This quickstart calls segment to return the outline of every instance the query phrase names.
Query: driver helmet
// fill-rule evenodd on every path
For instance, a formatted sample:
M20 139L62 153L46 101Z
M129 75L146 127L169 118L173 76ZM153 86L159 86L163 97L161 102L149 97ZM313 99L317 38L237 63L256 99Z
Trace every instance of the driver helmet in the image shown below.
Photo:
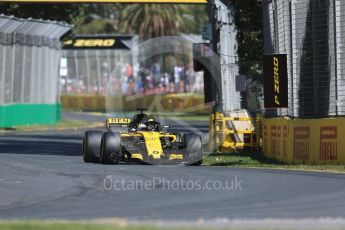
M146 122L144 121L147 120L148 117L147 114L138 114L134 116L134 121L138 123Z
M148 130L148 126L144 123L139 123L141 124L138 124L137 130L140 131L147 131Z

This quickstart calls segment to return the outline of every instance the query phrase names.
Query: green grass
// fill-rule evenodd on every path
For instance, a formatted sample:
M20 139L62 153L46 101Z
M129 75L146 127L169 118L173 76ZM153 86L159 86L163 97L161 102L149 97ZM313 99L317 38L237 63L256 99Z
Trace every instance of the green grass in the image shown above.
M3 230L118 230L116 229L125 230L147 230L151 229L155 230L157 228L147 227L133 227L119 226L108 224L110 225L102 224L79 223L73 222L69 223L65 222L37 221L16 221L14 222L4 222L0 223L0 229Z
M200 229L196 227L163 227L143 225L133 225L114 223L105 223L99 222L101 223L83 222L53 221L0 221L0 229L3 230L160 230L164 229L173 230L187 230ZM201 229L210 229L205 227ZM224 228L216 228L219 229L226 229Z
M345 173L345 165L288 165L275 160L268 159L260 153L235 152L231 153L214 153L207 156L204 160L204 165L211 166L238 167L236 168L258 168L279 169L302 170L311 171L334 172L340 172Z
M49 125L40 125L22 126L18 126L13 128L7 129L0 129L0 132L19 131L35 131L56 130L74 129L85 128L100 127L105 124L104 123L98 122L92 122L80 120L64 120L55 124Z

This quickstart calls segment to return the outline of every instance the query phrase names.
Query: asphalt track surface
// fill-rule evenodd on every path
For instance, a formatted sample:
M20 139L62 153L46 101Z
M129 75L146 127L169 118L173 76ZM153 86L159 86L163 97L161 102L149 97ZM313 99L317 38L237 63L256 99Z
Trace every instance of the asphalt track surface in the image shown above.
M87 164L82 161L81 150L83 130L76 131L44 132L20 134L16 133L0 134L0 219L24 218L45 219L83 219L117 217L132 220L188 220L225 218L230 219L299 218L345 217L345 174L335 174L293 171L248 169L217 167L157 166L127 164L113 165Z

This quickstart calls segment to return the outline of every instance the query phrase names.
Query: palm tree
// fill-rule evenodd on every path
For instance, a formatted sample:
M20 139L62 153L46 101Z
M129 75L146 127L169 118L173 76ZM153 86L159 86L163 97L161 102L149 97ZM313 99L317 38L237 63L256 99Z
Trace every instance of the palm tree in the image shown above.
M138 34L141 39L145 40L149 39L153 37L174 35L178 35L179 31L180 24L182 23L182 13L184 9L185 5L167 4L127 4L120 13L120 27L123 33L134 33Z

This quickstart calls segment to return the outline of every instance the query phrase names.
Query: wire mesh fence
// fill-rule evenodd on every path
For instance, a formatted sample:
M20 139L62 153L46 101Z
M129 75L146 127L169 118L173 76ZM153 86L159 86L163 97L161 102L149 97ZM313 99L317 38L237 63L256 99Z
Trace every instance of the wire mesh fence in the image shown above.
M131 65L131 69L132 68L133 59L132 61L128 50L90 50L86 49L84 50L63 50L62 57L66 59L67 67L68 71L65 76L61 76L60 81L60 91L62 95L81 94L90 94L105 95L106 91L107 82L116 77L124 81L126 69L126 65Z
M0 71L0 105L4 105L20 103L41 104L55 104L58 100L58 71L61 45L60 38L70 30L72 26L56 22L30 19L26 20L2 15L0 15L0 52L1 56Z
M240 108L245 109L254 117L258 114L262 114L266 111L264 111L263 72L263 63L259 61L243 62L235 63L227 65L230 75L227 77L234 79L235 83L235 89L239 96L239 100Z
M137 36L132 36L131 40L125 41L128 45L128 49L113 49L90 47L67 49L63 50L62 58L67 72L60 72L60 90L62 95L105 95L108 93L120 95L145 95L189 92L202 94L204 90L203 72L194 72L192 62L192 43L196 38L191 35L183 35L180 37L174 37L175 41L169 37L163 37L139 43ZM102 35L93 35L95 39L102 37ZM112 35L107 35L115 39L120 36Z
M264 28L265 51L267 54L278 53L286 53L288 56L288 88L289 108L276 110L276 115L283 116L310 118L318 117L339 116L345 115L345 81L345 77L343 69L344 61L344 41L345 33L344 29L345 13L345 2L341 0L293 0L289 1L281 0L264 0Z

